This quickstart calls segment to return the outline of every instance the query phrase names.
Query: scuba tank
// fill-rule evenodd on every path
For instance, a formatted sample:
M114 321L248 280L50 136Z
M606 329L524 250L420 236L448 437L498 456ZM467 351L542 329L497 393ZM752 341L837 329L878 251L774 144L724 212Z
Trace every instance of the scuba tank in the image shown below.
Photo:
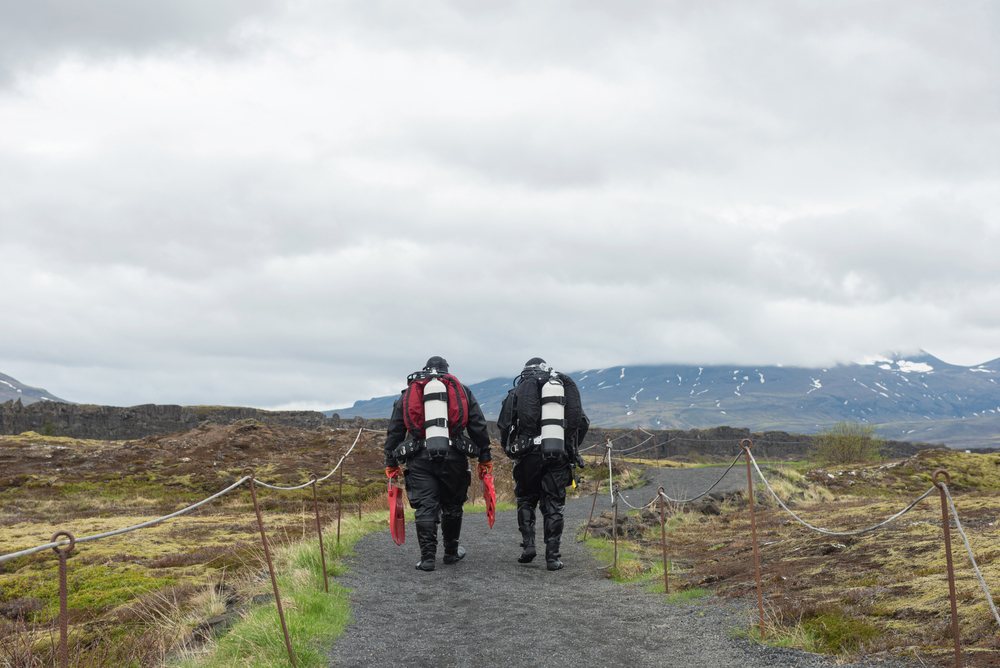
M434 377L423 387L424 428L427 453L431 458L444 457L447 453L451 442L449 437L447 389L444 383Z
M541 452L544 457L556 457L565 455L565 393L563 384L554 370L550 372L549 379L541 386Z

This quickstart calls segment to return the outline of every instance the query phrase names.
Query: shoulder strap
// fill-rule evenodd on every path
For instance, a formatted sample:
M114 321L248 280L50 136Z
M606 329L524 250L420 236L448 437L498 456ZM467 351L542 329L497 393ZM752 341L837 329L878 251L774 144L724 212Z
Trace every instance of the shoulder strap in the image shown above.
M404 395L404 423L408 431L420 437L424 437L424 410L423 405L424 397L423 390L428 380L415 380L408 385Z
M453 433L459 432L467 426L468 420L468 398L463 385L459 382L457 378L449 374L444 374L439 379L446 384L448 399L449 422Z

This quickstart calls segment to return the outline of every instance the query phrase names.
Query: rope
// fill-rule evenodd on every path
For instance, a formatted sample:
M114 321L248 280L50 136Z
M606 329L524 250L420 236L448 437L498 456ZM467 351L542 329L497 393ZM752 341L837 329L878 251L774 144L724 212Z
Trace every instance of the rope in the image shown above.
M201 501L167 515L132 526L108 532L77 538L75 543L83 543L123 534L151 526L187 513L222 496L238 487L248 480L250 476L244 476L239 480L221 491ZM28 556L52 548L69 544L69 540L60 540L18 552L0 556L0 563L24 556ZM348 452L340 460L335 468L323 478L316 481L326 480L336 472L348 454L353 450L361 435L361 430ZM312 484L312 481L296 487L280 487L271 485L255 480L256 484L273 489L284 490L290 490L301 489Z
M884 521L872 526L857 531L841 532L830 531L826 529L813 526L799 517L787 507L783 501L777 496L760 470L752 453L748 451L751 462L767 489L780 506L796 520L811 530L828 535L837 536L847 536L858 535L869 532L886 525L897 519L908 512L920 502L929 496L936 489L932 487L900 512Z
M734 460L718 480L703 492L688 499L674 499L668 496L665 492L661 494L665 500L675 503L688 503L704 496L717 486L728 473L736 464L742 455L742 453L736 456Z
M172 518L188 512L231 491L249 479L249 476L245 476L235 483L214 495L188 507L165 516L129 527L109 532L84 537L76 539L76 543L92 541L137 530ZM0 556L0 563L22 556L26 556L55 547L69 544L68 539L49 543L19 552Z
M631 505L619 490L618 495L619 499L623 502L630 508L634 510L641 510L649 508L653 503L656 500L656 496L648 503L643 506L637 507Z
M662 442L663 445L677 441L704 443L739 443L743 438L717 439L706 439L678 436L673 437L666 437ZM792 445L813 444L812 440L783 441L767 440L762 440L756 444L762 447L769 445L780 445L785 444ZM612 440L614 441L620 440L629 436L632 430L628 430L626 433ZM639 426L638 431L652 437L655 435ZM596 446L587 446L589 448Z
M813 526L794 513L777 495L760 469L756 460L751 451L747 450L751 462L765 487L777 503L792 517L807 528L820 533L833 536L850 536L864 534L885 526L904 515L935 491L933 486L895 515L875 525L855 531L837 532ZM1000 626L1000 616L991 594L975 559L972 548L959 518L959 514L946 484L939 483L944 491L959 533L966 548L970 562L988 602L991 612ZM611 476L611 463L608 449L605 456L609 464L609 484L611 491L612 508L616 507L619 500L633 510L642 510L650 507L655 499L640 507L633 506L614 486ZM664 493L658 493L665 499L676 503L693 501L706 494L720 482L739 460L743 453L740 453L719 479L703 493L683 501L673 499ZM610 564L597 567L601 569L608 569L618 560L617 543L615 549L615 561ZM615 526L611 529L617 532L619 527Z
M958 516L958 512L950 495L950 491L945 483L940 483L943 488L956 523L956 526L962 538L967 550L969 558L978 579L985 594L991 610L999 626L1000 624L1000 617L991 595L976 562L969 542L967 538Z
M619 454L623 454L640 448L654 438L651 436L648 438L636 445L629 448L623 450L619 450Z
M337 471L344 460L352 452L359 440L363 429L362 429L346 453L341 458L333 469L323 477L316 480L317 483L322 482L328 479ZM257 485L271 489L289 491L302 489L312 485L312 481L307 482L297 486L290 487L286 487L271 485L260 481L254 480Z
M676 437L668 437L664 442L664 444L675 441L684 441L708 443L715 443L738 442L742 438L724 439L704 439L678 436ZM757 445L778 444L810 444L814 441L784 441L760 440ZM639 431L648 435L653 436L651 432L645 430L639 427Z

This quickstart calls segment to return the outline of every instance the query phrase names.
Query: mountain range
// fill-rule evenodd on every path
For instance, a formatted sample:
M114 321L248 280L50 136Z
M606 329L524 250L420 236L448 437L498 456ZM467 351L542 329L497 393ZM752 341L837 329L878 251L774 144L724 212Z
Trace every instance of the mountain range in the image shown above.
M620 366L569 372L580 388L583 405L593 425L605 427L643 427L649 429L701 429L719 426L748 427L753 431L777 430L800 433L816 433L844 419L879 426L879 432L898 440L946 443L953 447L983 447L1000 446L1000 359L971 367L952 365L922 351L911 355L887 354L852 363L820 368L774 366L670 365ZM488 419L497 419L501 401L512 386L512 379L496 378L469 385ZM351 408L333 410L342 417L389 417L396 395L356 402Z
M22 404L27 405L39 401L48 401L64 403L71 403L59 398L43 389L28 386L11 377L4 374L0 373L0 403L10 400L21 400Z
M888 354L852 363L820 368L774 366L670 365L618 366L569 372L579 385L585 410L595 426L658 429L703 429L724 426L813 434L844 419L878 426L878 431L891 439L944 444L960 448L1000 447L1000 359L970 367L949 364L922 351L912 355ZM493 378L469 385L488 419L495 419L514 378ZM19 400L26 405L39 401L69 403L40 388L31 387L0 373L0 401ZM348 419L358 416L369 418L389 417L397 394L356 402L352 407L325 411Z

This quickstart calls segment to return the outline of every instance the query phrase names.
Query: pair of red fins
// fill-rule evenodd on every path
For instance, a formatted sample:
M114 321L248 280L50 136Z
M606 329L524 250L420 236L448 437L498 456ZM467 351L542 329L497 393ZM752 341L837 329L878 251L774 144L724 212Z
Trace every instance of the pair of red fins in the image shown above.
M390 531L393 541L398 545L403 545L405 538L405 525L403 491L402 487L393 484L393 479L389 479L388 493L390 513ZM491 473L487 473L480 476L482 483L482 489L487 508L487 516L490 529L494 525L495 517L496 496L493 477Z

